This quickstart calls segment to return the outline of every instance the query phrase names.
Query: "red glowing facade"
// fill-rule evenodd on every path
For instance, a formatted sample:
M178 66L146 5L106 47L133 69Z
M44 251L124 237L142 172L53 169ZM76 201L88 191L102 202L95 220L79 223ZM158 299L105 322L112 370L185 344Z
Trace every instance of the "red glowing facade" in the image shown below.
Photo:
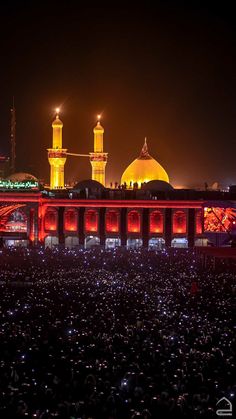
M163 233L164 225L163 213L161 211L157 210L156 211L152 211L150 215L150 233Z
M203 230L203 213L201 209L200 210L196 210L195 221L195 230L196 234L202 234Z
M58 226L58 217L57 210L54 208L51 208L47 209L44 219L44 225L45 231L56 231Z
M74 208L70 208L72 209L68 209L65 211L64 220L64 228L66 232L76 232L78 229L78 213L76 209Z
M30 224L29 235L29 239L31 243L33 243L35 239L35 210L36 209L32 208L30 210L29 220Z
M14 204L12 205L3 205L0 209L0 231L5 232L19 233L26 232L27 230L27 218L26 214L22 211L21 212L21 208L26 206L23 204Z
M93 233L97 233L98 231L98 213L96 210L92 209L88 210L87 209L85 216L85 231L88 232Z
M141 226L140 213L136 210L130 210L128 214L128 232L131 233L140 233Z
M116 210L108 210L106 214L106 232L111 233L118 233L119 231L119 212Z
M173 217L173 233L176 234L186 234L187 230L187 220L186 213L183 211L178 211L180 210L176 211L175 210Z
M28 240L30 244L45 244L51 241L46 238L53 238L51 242L61 244L72 243L83 246L87 238L95 237L100 245L106 245L106 239L110 244L113 239L123 247L132 239L141 241L143 246L148 246L149 240L152 246L153 241L162 239L166 246L171 246L183 239L190 247L199 242L198 238L214 241L212 238L215 234L209 237L209 233L225 233L229 239L229 233L236 234L236 209L232 208L232 201L228 207L218 206L210 207L202 200L189 201L165 200L78 199L46 198L39 193L5 193L0 195L0 236L4 238Z

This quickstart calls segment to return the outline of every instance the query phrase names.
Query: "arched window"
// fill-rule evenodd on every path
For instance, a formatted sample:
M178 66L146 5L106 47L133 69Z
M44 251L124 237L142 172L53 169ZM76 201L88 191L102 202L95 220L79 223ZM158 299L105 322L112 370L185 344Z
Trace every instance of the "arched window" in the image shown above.
M65 210L65 216L64 221L65 231L77 231L78 227L78 215L76 209L72 208Z
M9 214L3 216L0 221L0 230L2 231L15 232L26 232L27 230L27 218L26 214L22 211L18 209L14 211L10 212L10 216Z
M49 208L46 212L45 216L44 221L45 230L48 231L56 231L57 229L57 210L54 208Z
M87 210L85 214L85 230L88 232L97 232L98 230L98 214L96 210Z
M108 210L106 214L106 231L109 232L118 232L119 230L119 214L117 210Z
M150 233L163 233L163 215L161 211L157 210L158 211L152 211L150 215Z
M128 213L128 232L137 233L141 232L140 231L140 214L138 211L134 210L133 210Z
M202 210L196 210L195 223L195 228L196 234L202 234L202 221L203 223L202 214Z
M175 211L173 218L173 233L176 234L185 234L187 229L186 213L183 211Z

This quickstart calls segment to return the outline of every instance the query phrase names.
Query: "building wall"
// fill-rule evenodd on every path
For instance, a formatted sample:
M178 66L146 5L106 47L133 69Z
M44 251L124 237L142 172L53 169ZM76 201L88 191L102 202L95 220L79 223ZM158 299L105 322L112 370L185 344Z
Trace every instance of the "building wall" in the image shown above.
M159 238L164 239L166 246L171 246L171 242L173 238L185 238L190 241L188 245L193 246L195 238L201 235L197 233L196 220L197 209L191 208L180 209L172 208L137 208L129 207L123 208L117 207L113 208L99 207L50 207L46 207L44 218L44 238L49 235L58 237L59 243L64 245L67 237L78 237L78 244L83 245L84 241L88 237L98 237L100 245L105 245L106 238L121 239L121 245L125 246L128 240L141 239L143 246L147 247L150 239Z
M197 239L203 239L203 228L204 202L188 200L181 201L159 200L125 200L67 199L43 198L40 193L6 193L0 195L0 206L18 202L24 204L24 211L27 217L27 233L22 234L22 240L27 238L29 244L34 245L40 243L44 246L46 242L64 246L68 244L84 246L87 238L95 237L100 245L105 246L107 239L114 240L122 246L127 246L127 241L140 243L145 247L149 246L150 241L164 243L168 247L176 243L185 241L189 247L193 247ZM7 232L0 232L0 237L4 238ZM20 239L21 235L18 231L16 239ZM11 232L11 237L15 236Z

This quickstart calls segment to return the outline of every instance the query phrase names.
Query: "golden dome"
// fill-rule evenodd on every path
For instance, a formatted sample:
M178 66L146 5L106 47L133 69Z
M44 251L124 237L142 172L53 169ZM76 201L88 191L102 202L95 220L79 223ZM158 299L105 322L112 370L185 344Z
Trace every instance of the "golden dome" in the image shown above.
M126 183L127 187L133 187L133 183L137 183L140 189L142 183L146 183L152 180L161 180L169 183L169 179L168 175L164 169L155 159L151 157L148 151L146 139L145 138L145 142L139 157L132 162L126 169L123 173L121 180L121 184Z
M52 123L52 127L54 128L55 127L61 127L61 128L63 127L63 123L62 122L59 118L59 116L57 113L56 118Z

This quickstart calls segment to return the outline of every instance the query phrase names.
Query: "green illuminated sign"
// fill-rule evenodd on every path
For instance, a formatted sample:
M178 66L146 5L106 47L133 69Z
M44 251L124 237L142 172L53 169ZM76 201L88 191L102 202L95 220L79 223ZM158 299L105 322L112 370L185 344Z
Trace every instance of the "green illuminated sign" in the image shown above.
M9 180L1 180L0 178L0 191L1 189L14 190L34 190L39 188L39 183L36 181L30 181L32 180L24 181L19 181L13 182Z

